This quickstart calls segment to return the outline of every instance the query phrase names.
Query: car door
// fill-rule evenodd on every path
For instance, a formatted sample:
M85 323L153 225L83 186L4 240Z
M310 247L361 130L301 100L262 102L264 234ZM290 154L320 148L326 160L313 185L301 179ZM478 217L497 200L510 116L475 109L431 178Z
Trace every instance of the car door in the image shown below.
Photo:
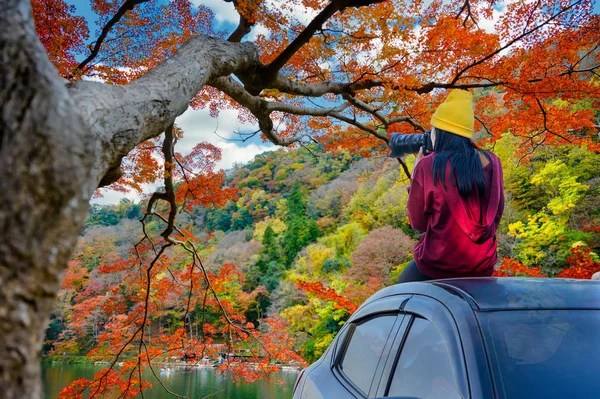
M390 345L394 342L405 315L399 313L404 303L409 299L411 295L393 295L368 302L357 310L337 336L324 357L331 356L329 362L319 364L307 372L299 397L312 399L323 398L362 398L373 397L370 393L373 380L379 381L379 377L390 352Z
M294 396L303 399L323 399L327 398L346 399L374 397L375 391L371 388L374 380L379 381L381 373L391 352L391 346L398 334L403 335L399 331L403 326L404 315L401 311L402 307L412 295L393 295L368 302L359 308L342 329L321 359L309 367L301 378L298 389Z
M416 295L409 300L404 309L406 329L402 336L398 336L390 347L395 347L394 355L389 357L381 373L381 378L375 391L378 397L421 399L463 399L470 398L468 379L459 332L450 311L441 303L431 298Z

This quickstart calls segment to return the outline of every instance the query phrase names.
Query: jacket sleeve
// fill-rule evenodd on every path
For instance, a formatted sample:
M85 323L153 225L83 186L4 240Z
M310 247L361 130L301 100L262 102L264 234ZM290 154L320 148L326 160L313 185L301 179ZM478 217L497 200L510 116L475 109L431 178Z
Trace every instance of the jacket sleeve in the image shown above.
M428 220L429 219L427 201L424 185L424 181L423 160L417 164L417 166L413 172L409 191L407 208L409 220L411 227L417 231L424 232L427 230Z

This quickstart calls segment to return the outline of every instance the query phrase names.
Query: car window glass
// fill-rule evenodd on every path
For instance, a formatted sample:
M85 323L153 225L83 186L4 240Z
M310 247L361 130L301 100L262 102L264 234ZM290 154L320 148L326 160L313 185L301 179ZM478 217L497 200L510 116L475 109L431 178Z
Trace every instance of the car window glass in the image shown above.
M435 326L425 319L416 318L413 322L401 351L396 368L395 368L387 396L411 397L425 399L452 399L461 397L456 390L453 374L447 350L443 340Z
M600 386L599 372L600 346L598 342L598 331L600 331L600 311L596 310L524 310L485 312L476 315L480 321L484 335L484 340L490 354L492 373L499 398L538 398L587 398L598 397Z
M351 337L340 366L342 371L346 377L364 393L367 394L368 392L387 339L393 326L396 316L394 315L378 316L358 325L357 325Z

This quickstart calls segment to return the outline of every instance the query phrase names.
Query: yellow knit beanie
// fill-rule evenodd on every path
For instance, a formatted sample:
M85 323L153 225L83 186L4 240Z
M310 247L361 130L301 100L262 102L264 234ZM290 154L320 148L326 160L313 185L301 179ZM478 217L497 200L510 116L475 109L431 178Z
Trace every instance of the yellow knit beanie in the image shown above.
M459 89L452 89L443 103L439 105L431 119L431 125L435 127L470 139L473 137L474 125L473 98L472 94L468 91Z

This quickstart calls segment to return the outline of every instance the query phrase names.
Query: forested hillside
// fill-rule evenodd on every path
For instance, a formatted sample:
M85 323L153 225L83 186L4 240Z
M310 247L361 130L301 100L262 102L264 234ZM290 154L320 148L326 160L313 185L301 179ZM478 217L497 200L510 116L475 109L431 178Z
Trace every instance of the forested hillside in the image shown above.
M263 153L247 164L238 166L226 173L226 185L237 188L237 193L221 207L194 206L180 216L181 234L199 237L196 249L220 303L210 296L192 297L193 290L178 281L193 272L181 252L171 251L164 271L155 275L147 321L149 338L157 340L186 333L191 341L204 344L224 342L222 306L239 322L250 323L259 330L283 333L278 345L289 345L308 362L315 360L326 348L349 315L371 294L395 281L412 256L412 246L419 235L409 227L406 210L408 181L395 160L383 157L363 158L346 151L325 152L320 148L309 147ZM506 135L491 148L504 164L506 208L498 236L500 260L496 274L588 278L600 268L600 155L579 146L542 148L528 157L515 156L518 140ZM132 321L143 307L138 294L144 287L135 286L135 245L146 235L158 234L163 224L156 216L145 221L145 234L139 219L143 216L145 204L123 200L116 206L92 206L74 256L69 264L46 337L45 351L49 354L99 355L121 345L118 330ZM172 351L177 357L184 348L172 346ZM266 328L271 324L278 326L275 330Z

